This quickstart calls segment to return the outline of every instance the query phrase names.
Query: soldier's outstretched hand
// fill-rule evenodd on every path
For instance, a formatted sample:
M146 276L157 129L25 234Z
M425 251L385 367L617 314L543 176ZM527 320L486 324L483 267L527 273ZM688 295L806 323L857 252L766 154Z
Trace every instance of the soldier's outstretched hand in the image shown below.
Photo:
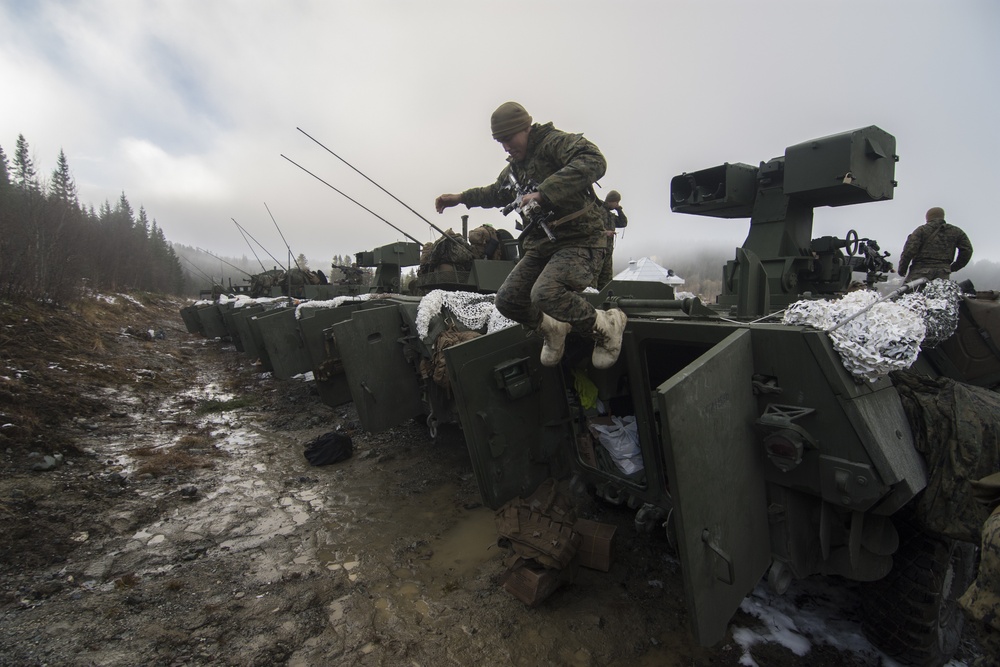
M443 194L435 199L435 207L439 215L447 208L457 205L461 203L461 195L457 194Z

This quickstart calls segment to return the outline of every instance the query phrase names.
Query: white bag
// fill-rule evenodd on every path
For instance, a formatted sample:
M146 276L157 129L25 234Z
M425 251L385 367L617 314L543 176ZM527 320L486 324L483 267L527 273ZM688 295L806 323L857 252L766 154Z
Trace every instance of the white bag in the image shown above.
M634 416L630 415L622 418L616 416L612 417L613 425L592 424L592 428L597 431L600 443L610 454L615 464L623 473L630 475L643 469L644 466L639 445L636 421Z

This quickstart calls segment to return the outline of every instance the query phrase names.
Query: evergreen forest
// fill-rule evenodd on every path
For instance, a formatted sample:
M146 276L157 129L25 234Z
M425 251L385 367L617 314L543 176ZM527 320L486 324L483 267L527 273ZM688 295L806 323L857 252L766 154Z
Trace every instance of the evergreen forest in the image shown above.
M56 304L71 303L87 290L102 292L138 291L179 294L184 292L184 276L178 257L154 219L150 219L143 207L135 211L123 192L115 204L105 201L98 210L79 201L76 184L64 152L60 150L56 166L47 179L39 175L31 157L27 140L19 134L14 152L10 158L0 145L0 301L39 300Z

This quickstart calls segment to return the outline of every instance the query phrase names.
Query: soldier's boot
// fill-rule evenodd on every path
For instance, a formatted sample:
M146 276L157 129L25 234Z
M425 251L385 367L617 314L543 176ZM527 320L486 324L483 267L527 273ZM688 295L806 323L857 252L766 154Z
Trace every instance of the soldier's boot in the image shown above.
M594 328L595 347L592 356L592 363L595 368L602 369L610 368L617 360L621 350L622 339L627 319L626 315L622 310L615 308L610 310L597 310Z
M538 331L544 336L544 342L540 357L541 365L549 367L558 365L564 353L566 337L572 328L571 324L556 320L544 313Z

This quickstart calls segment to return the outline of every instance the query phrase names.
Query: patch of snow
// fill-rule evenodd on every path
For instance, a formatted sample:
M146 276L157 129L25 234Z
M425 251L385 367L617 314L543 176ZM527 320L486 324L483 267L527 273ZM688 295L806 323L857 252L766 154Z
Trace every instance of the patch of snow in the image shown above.
M858 664L897 667L903 666L874 647L862 634L860 620L857 616L857 592L849 585L833 585L821 578L794 581L784 595L775 594L764 580L742 602L740 608L743 612L759 620L761 625L754 627L732 626L733 639L743 651L739 664L749 667L763 667L754 660L750 651L753 646L765 643L775 643L783 646L799 657L807 656L814 645L825 644L858 657ZM944 667L966 667L966 663L953 659Z

